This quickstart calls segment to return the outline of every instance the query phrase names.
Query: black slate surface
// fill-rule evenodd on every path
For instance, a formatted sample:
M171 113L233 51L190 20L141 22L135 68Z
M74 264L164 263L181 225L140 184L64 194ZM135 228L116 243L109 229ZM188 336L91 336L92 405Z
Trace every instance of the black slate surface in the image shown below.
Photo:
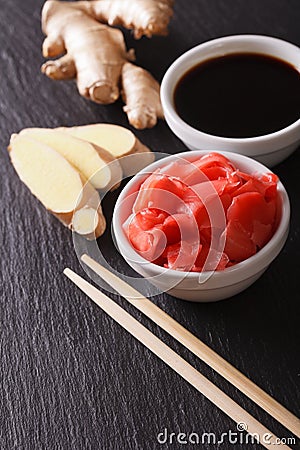
M41 0L2 0L0 11L1 72L0 93L1 134L0 193L1 302L0 307L1 359L0 371L1 387L0 450L80 449L233 448L237 449L262 448L258 445L231 444L158 444L157 435L165 429L170 433L193 433L215 432L218 437L229 430L236 430L234 423L98 309L61 274L66 265L85 275L75 255L71 234L43 209L18 179L10 163L6 150L10 134L24 127L70 125L105 121L128 125L119 104L103 107L91 103L78 96L73 82L53 82L40 74L42 34L40 30ZM154 300L166 311L293 412L299 415L299 295L299 251L300 233L299 182L300 156L299 151L274 169L288 189L292 207L291 231L285 248L263 277L245 292L229 300L214 304L192 304L163 295ZM196 0L176 0L175 15L168 38L142 39L136 43L126 31L127 45L136 47L137 61L160 79L171 62L184 51L208 39L235 33L258 33L272 35L300 45L300 5L298 0ZM280 437L288 437L292 435L197 359L115 295L116 300ZM153 150L174 153L184 150L184 146L170 131L163 122L154 129L136 133ZM109 263L124 273L130 272L116 251L111 249L109 231L100 242ZM116 195L104 201L104 209L108 214Z

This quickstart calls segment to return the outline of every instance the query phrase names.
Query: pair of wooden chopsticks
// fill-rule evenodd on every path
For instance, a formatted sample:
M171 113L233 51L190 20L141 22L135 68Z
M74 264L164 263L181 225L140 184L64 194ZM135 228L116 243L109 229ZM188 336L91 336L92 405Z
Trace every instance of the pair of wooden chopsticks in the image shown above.
M148 299L129 285L86 255L82 255L82 261L123 297L191 351L236 387L298 437L300 437L300 420L231 365ZM100 291L69 269L65 269L64 274L69 278L101 308L111 317L180 375L236 422L246 424L248 433L259 435L261 444L268 448L272 445L276 445L276 448L290 448L284 444L279 444L280 440L222 391L201 374L186 361L112 300ZM272 437L265 443L263 437L267 435Z

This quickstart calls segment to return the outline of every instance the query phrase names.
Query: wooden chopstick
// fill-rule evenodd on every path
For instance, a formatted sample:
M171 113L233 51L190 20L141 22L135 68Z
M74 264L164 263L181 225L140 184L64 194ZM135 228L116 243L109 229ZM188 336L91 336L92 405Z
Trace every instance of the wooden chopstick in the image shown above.
M133 336L188 382L238 424L246 424L248 433L259 436L259 442L267 449L276 444L276 449L286 449L291 448L284 444L277 444L281 441L263 425L242 408L221 390L201 374L192 366L151 332L116 303L107 296L71 270L66 268L63 273L104 311ZM264 436L270 437L269 442L265 442Z
M192 352L258 405L289 430L298 437L300 437L300 420L293 414L233 366L195 336L152 302L128 284L106 269L87 255L82 255L81 260L131 304L144 314Z

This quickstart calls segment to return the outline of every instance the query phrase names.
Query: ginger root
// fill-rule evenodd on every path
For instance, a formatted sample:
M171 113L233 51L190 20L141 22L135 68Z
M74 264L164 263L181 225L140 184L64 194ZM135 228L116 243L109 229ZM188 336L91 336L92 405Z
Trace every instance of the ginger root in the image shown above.
M158 82L151 76L149 72L128 62L123 65L122 72L122 87L123 85L122 95L125 105L123 109L127 114L129 122L137 129L151 128L157 124L157 117L162 118L163 116L163 112L160 100L160 87Z
M120 94L119 86L122 86L122 96L126 104L124 108L128 115L129 122L137 128L149 128L154 126L159 118L163 118L163 114L159 94L159 85L149 72L134 66L131 62L135 59L133 50L127 51L123 35L119 29L111 27L101 22L105 22L111 25L121 25L133 31L136 38L145 35L150 37L154 34L166 34L169 21L172 14L172 0L99 0L68 2L63 2L55 0L47 0L43 8L42 15L42 29L47 36L43 45L43 56L48 57L55 57L64 54L60 59L47 61L42 67L42 72L54 79L70 79L76 77L78 89L81 95L98 103L105 104L112 103L117 100Z
M102 212L99 194L90 183L86 182L83 176L61 155L50 147L36 140L32 139L24 134L16 136L12 141L8 149L12 163L20 178L38 200L43 204L45 208L54 214L64 225L78 233L90 239L95 239L102 235L105 230L106 222Z

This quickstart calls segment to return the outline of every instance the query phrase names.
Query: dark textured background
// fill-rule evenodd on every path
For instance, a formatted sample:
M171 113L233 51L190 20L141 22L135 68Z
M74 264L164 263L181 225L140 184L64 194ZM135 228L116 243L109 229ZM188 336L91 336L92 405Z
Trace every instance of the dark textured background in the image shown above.
M0 450L25 449L134 449L179 448L179 445L159 446L155 436L165 428L172 432L224 432L235 429L234 423L98 309L62 275L63 267L68 266L83 274L74 252L71 234L43 209L19 180L10 164L6 149L10 134L24 127L70 125L105 121L128 125L119 104L106 107L97 106L79 97L72 82L53 82L40 74L42 34L40 30L41 0L0 0L1 79L0 83L1 147L0 179L1 255L1 276L0 331L1 335L0 398L1 411ZM299 301L295 294L299 288L299 251L300 233L299 182L300 156L299 151L275 169L288 190L292 206L291 232L284 250L260 280L245 292L229 300L215 304L192 304L161 295L155 302L292 411L299 414ZM127 44L135 47L139 64L150 69L159 80L171 62L184 51L208 39L235 33L260 33L276 36L300 45L300 0L176 0L175 16L167 38L143 39L137 42L126 32ZM174 341L121 300L116 299L146 325L279 436L291 436L288 432ZM154 150L175 153L184 149L183 144L175 138L163 122L154 129L137 133L139 137ZM99 241L110 263L126 274L128 269L115 250L109 250L109 232ZM108 214L115 197L105 200L104 209ZM245 449L245 445L236 445L230 448Z

